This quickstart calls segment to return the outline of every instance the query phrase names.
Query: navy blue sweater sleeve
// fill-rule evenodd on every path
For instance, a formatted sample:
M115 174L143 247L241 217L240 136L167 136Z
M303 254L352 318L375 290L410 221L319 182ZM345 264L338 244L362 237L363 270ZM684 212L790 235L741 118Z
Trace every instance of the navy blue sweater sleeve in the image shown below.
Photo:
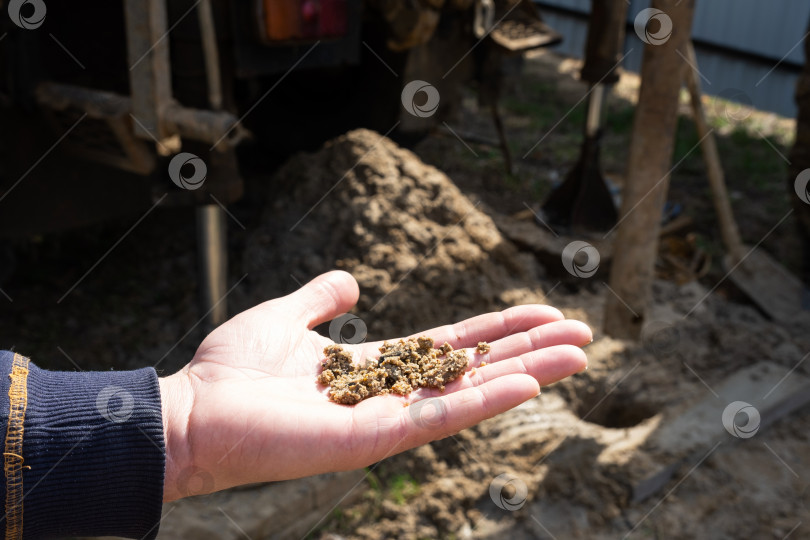
M165 451L159 385L153 368L115 372L53 372L39 369L26 358L12 352L2 351L0 358L0 436L4 436L3 513L0 531L7 539L20 538L28 539L73 536L121 536L131 538L155 538L161 515L165 459Z

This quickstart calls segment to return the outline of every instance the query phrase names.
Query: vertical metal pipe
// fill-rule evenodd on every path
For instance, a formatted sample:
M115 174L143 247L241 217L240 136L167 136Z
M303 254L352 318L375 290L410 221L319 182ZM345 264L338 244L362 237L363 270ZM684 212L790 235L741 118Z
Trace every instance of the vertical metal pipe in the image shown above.
M198 9L198 15L206 72L209 103L213 110L220 110L222 107L222 93L218 49L214 22L211 4L211 0L201 0Z
M198 248L200 259L201 292L203 308L208 310L208 321L213 326L218 326L227 320L227 303L224 297L227 283L227 252L226 219L224 209L214 203L197 207ZM198 16L205 66L209 103L211 108L216 111L221 110L223 101L220 74L218 47L211 4L211 0L201 0L198 9Z
M216 204L209 204L196 207L196 218L201 299L204 307L208 312L208 321L213 326L218 326L227 320L227 304L224 297L226 289L227 275L227 259L226 218L224 210Z

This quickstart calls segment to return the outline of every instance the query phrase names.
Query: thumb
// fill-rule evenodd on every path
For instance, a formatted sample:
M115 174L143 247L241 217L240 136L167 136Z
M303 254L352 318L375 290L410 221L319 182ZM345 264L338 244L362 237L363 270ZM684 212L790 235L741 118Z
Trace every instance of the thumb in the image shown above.
M315 278L283 299L288 302L290 313L293 317L303 319L310 329L337 316L350 310L356 303L359 297L359 288L356 281L352 275L344 271L331 271Z

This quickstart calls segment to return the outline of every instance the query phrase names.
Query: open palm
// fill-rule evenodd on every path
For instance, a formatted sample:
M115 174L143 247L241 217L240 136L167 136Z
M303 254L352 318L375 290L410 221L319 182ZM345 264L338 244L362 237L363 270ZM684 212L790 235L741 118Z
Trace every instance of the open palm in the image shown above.
M168 461L163 499L167 501L193 494L205 493L247 483L288 479L320 473L361 467L402 451L447 436L511 408L538 394L540 387L585 369L585 355L579 347L591 342L591 330L579 321L566 321L558 310L545 306L521 306L418 333L433 338L438 345L447 341L455 348L474 347L480 341L489 341L492 351L483 358L470 350L471 366L467 374L446 386L445 391L420 389L407 396L389 395L375 396L351 407L330 402L327 389L317 383L324 347L334 342L311 329L349 310L358 300L356 281L346 272L332 272L322 275L290 295L264 303L234 317L211 333L203 342L192 360L182 371L161 380ZM360 358L378 355L379 342L345 346Z

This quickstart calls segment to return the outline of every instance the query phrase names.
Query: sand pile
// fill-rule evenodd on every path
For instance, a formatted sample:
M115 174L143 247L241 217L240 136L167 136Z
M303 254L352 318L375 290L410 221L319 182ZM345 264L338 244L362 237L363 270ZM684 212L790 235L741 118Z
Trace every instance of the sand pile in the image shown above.
M519 303L543 301L542 290L536 286L539 270L531 255L521 253L500 234L492 220L480 210L481 202L468 200L444 173L420 161L418 157L371 130L356 130L327 143L318 153L296 155L274 176L274 186L287 195L270 205L257 232L252 235L246 250L246 270L253 285L267 298L290 292L300 283L335 267L351 272L360 283L361 295L357 311L368 327L369 339L391 338Z

